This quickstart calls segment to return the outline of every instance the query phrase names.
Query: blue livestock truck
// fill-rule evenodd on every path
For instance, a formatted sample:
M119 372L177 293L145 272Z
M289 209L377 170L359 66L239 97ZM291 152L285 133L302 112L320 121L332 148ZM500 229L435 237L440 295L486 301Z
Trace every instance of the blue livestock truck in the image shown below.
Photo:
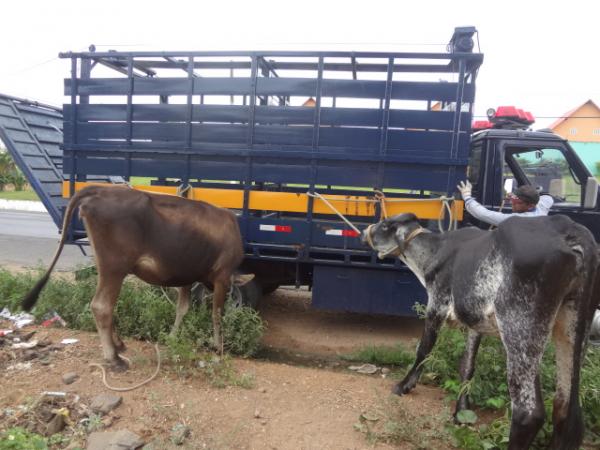
M447 229L472 222L455 193L457 183L467 177L474 185L474 196L487 207L502 209L506 183L541 185L558 199L552 213L563 213L588 226L599 240L598 184L565 140L548 131L531 131L498 126L474 132L472 125L476 78L484 56L473 49L474 27L456 28L445 53L309 52L104 52L60 53L60 57L71 61L71 70L63 85L67 101L61 109L12 97L0 96L0 136L59 227L68 197L88 183L130 183L131 187L207 201L237 212L246 254L241 270L257 276L238 293L247 304L255 304L259 297L283 285L310 286L314 308L411 316L414 303L426 301L426 294L409 269L396 259L378 259L375 253L361 244L358 232L382 217L406 211L415 212L427 227ZM75 221L69 231L70 242L83 243L86 237L81 223Z

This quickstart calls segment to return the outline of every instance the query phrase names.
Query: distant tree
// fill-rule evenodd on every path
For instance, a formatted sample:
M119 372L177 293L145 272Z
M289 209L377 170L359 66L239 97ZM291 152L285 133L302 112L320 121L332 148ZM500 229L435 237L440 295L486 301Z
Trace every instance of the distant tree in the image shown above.
M7 150L0 147L0 191L4 191L7 185L12 185L16 191L20 191L24 190L27 184L27 180L17 166L11 156L7 151Z

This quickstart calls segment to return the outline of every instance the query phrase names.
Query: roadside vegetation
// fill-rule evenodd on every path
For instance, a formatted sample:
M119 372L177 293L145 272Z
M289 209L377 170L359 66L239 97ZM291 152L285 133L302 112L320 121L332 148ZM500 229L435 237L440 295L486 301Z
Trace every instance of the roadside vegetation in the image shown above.
M478 352L475 375L470 383L463 385L459 379L458 363L466 345L463 330L446 326L442 329L434 350L427 359L421 382L441 387L447 394L447 405L439 416L423 419L403 408L402 398L390 395L382 397L377 407L360 415L355 426L371 442L408 443L415 448L435 448L453 446L470 450L506 449L510 422L510 401L507 389L505 355L498 338L485 337ZM251 389L256 382L251 375L237 373L228 354L250 357L259 350L264 325L257 312L249 308L226 308L223 321L225 355L217 355L207 350L211 342L212 326L210 305L194 304L185 318L179 333L174 338L168 335L174 321L174 293L140 283L135 280L127 280L124 284L116 310L116 325L121 335L163 343L168 370L182 377L201 373L213 387L238 386ZM95 332L95 326L89 304L96 288L96 276L93 270L83 270L74 281L58 276L51 278L32 314L41 319L50 313L58 313L72 328ZM600 444L600 347L590 346L583 365L580 395L586 425L585 448L597 448ZM391 370L389 378L401 379L414 360L414 350L398 346L370 346L347 356L343 359L386 366ZM6 306L12 312L20 311L20 301L40 276L39 272L15 274L0 268L0 310ZM533 448L546 448L551 435L551 413L555 379L554 350L550 344L542 361L541 376L547 414L547 421L537 438ZM473 410L465 412L461 417L462 425L454 425L451 417L452 403L463 389L470 393ZM4 444L11 446L1 448L30 448L17 446L21 442L33 443L38 437L31 437L25 430L13 429L3 431ZM48 440L36 444L38 449L53 445Z
M27 185L27 180L18 168L10 155L6 150L7 149L0 148L0 193L10 187L15 191L23 191Z
M474 378L467 384L461 384L459 377L459 361L465 347L465 333L462 329L445 326L440 333L435 348L426 360L421 383L433 384L444 389L449 401L456 400L460 392L469 391L473 411L465 411L460 418L462 425L454 425L449 412L445 411L447 418L444 429L436 438L440 439L445 435L455 447L472 450L506 449L510 424L510 401L506 381L506 358L500 339L493 337L484 337L478 353ZM580 400L586 425L585 448L600 448L600 348L590 345L586 354L581 376ZM346 356L345 359L384 365L392 369L391 376L400 380L414 361L415 351L397 347L368 347ZM399 436L407 433L400 400L396 409L381 408L389 413L375 412L379 420L370 422L361 418L361 429L370 441L396 442ZM547 448L552 434L552 404L555 387L554 347L549 345L543 359L541 367L541 380L547 419L543 429L539 432L533 448L538 449ZM426 448L426 442L420 442L415 447Z
M115 312L116 326L121 336L160 342L167 346L168 357L178 371L183 371L206 364L197 364L207 358L205 351L212 341L212 311L210 305L194 303L185 317L177 336L168 337L175 318L175 292L150 286L132 279L124 282ZM32 312L39 320L49 314L58 313L71 328L87 331L96 331L90 303L96 288L97 279L94 271L87 270L79 273L85 274L72 281L57 277L51 278ZM223 320L223 338L226 352L248 358L258 350L264 329L264 325L257 312L249 307L230 307L226 304ZM23 297L41 276L41 272L15 274L0 268L0 310L5 307L14 312L20 310L20 302Z
M239 372L235 367L231 355L246 357L253 355L258 349L265 325L256 311L247 307L232 307L226 304L222 328L225 353L217 354L208 348L212 342L212 314L211 305L193 303L176 336L169 335L175 316L176 292L149 286L136 280L126 280L123 285L115 313L116 326L121 336L153 341L163 344L161 351L165 369L182 378L194 375L204 377L211 386L218 388L233 386L249 389L256 387L253 375ZM74 280L59 275L51 278L31 313L39 320L58 314L70 328L87 331L96 331L90 303L96 288L97 278L94 268L87 268L77 272ZM0 450L20 450L65 448L70 442L81 440L94 429L90 428L91 420L88 425L74 424L67 433L56 433L49 437L38 434L39 430L32 425L0 424ZM0 310L7 308L13 313L20 312L20 301L40 277L42 271L16 274L0 268Z

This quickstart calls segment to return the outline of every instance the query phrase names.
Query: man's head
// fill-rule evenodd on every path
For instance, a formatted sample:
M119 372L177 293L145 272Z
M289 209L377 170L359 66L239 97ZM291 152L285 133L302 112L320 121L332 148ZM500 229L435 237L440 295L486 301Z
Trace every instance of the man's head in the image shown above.
M529 185L522 185L515 190L510 196L513 211L519 213L525 212L530 210L536 206L539 200L539 193L533 186Z

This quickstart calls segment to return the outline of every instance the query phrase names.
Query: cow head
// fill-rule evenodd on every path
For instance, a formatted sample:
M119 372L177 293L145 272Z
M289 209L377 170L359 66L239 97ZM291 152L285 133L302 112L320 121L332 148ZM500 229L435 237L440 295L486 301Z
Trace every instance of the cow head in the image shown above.
M404 251L408 242L423 230L418 221L417 217L411 213L404 213L392 217L370 226L362 232L361 241L369 246L378 252L378 258L383 258L390 255L397 256L401 255Z

